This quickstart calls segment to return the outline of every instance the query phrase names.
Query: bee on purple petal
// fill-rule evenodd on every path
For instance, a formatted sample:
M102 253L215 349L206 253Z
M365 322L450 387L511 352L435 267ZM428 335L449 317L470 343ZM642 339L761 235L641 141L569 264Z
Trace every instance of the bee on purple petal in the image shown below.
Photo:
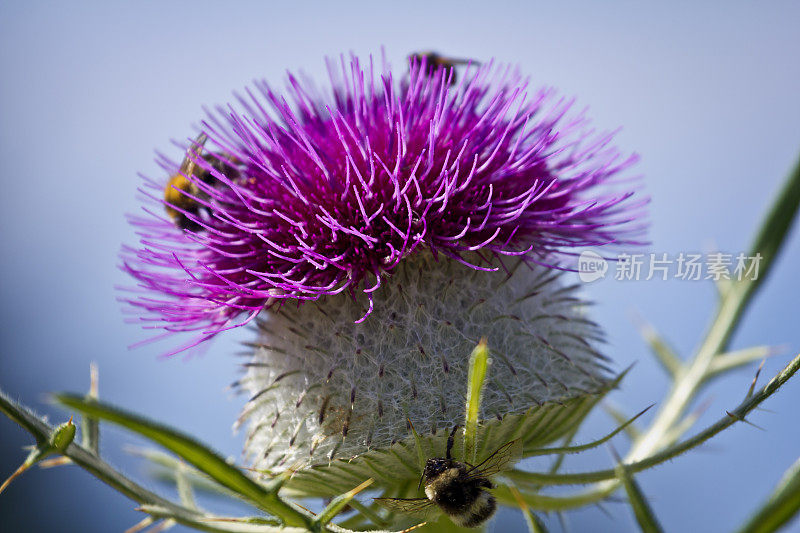
M412 66L419 65L429 77L435 76L438 71L443 70L446 78L451 86L455 85L459 79L455 68L460 65L474 65L479 66L480 62L470 59L457 58L447 57L433 51L414 52L408 57Z

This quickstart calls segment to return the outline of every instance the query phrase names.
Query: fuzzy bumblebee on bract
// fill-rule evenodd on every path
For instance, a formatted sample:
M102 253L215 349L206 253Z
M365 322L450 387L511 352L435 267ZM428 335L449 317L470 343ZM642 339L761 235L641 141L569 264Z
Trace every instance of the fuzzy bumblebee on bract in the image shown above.
M261 82L235 105L209 114L202 127L206 151L188 147L183 164L163 162L170 176L193 163L203 174L184 176L197 192L181 226L154 210L152 218L132 220L143 233L140 249L124 249L124 269L137 279L143 294L128 300L150 327L198 334L185 348L257 317L258 335L246 374L237 384L251 395L239 422L250 421L246 451L255 466L279 471L299 462L320 467L338 458L365 457L407 439L409 419L436 447L463 412L468 355L480 338L487 337L494 363L482 406L481 445L488 450L516 437L532 448L564 435L611 385L605 359L597 349L603 334L586 315L582 301L560 275L581 247L637 245L643 204L621 179L636 157L621 155L611 144L611 134L593 132L582 113L571 113L572 103L548 89L533 89L514 69L492 62L465 68L454 85L450 67L432 69L414 57L397 78L389 69L342 58L328 63L332 87L327 95L289 75L288 100ZM148 182L155 203L163 203L163 183ZM335 494L337 487L310 486L317 492ZM213 157L224 157L229 166L212 165Z

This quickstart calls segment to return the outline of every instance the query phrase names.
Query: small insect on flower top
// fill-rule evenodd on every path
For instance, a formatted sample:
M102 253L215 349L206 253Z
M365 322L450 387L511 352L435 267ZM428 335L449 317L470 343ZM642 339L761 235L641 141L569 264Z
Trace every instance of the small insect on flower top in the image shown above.
M493 515L497 506L496 499L487 489L495 488L489 477L510 468L521 456L521 441L515 440L506 443L476 465L454 460L452 455L455 433L459 426L455 426L448 437L445 457L430 458L426 462L420 483L424 480L426 498L376 498L375 501L388 509L411 515L425 516L438 509L444 513L458 526L471 528L479 526Z
M164 192L165 209L168 215L179 228L194 231L202 230L202 226L198 221L204 208L205 203L209 198L208 194L202 189L200 183L213 187L218 181L214 175L214 171L223 175L232 181L237 181L241 175L235 165L237 161L235 157L212 153L203 154L204 146L207 140L207 135L203 132L193 141L186 154L177 173L171 176L166 185ZM199 161L202 159L209 167L203 166Z
M480 62L470 59L444 57L435 51L425 51L412 53L409 57L409 61L413 64L424 65L425 72L430 77L434 76L440 69L445 69L445 77L449 79L450 85L455 85L457 82L456 66L469 64L476 65L480 65Z

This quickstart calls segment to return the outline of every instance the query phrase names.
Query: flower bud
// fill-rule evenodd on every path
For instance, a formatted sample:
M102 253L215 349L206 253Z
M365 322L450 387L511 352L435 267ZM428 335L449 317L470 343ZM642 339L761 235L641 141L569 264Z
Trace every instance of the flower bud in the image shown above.
M484 430L494 423L494 439L524 438L529 445L545 443L562 435L581 419L553 419L546 434L514 434L525 427L518 415L532 414L541 406L554 407L601 392L609 384L602 357L593 346L601 336L595 324L585 318L574 287L564 286L557 271L516 259L509 273L477 271L452 260L423 255L405 262L374 296L374 309L366 321L356 324L364 299L341 294L300 306L288 305L268 311L259 324L259 339L241 386L252 396L241 417L251 423L245 451L259 468L283 469L298 461L318 465L336 457L349 458L375 448L385 448L409 436L408 419L421 434L444 434L456 423L463 424L470 353L483 336L487 338L492 362L484 387L480 416ZM483 449L493 445L483 441Z
M73 418L71 416L68 421L56 427L50 437L49 443L51 447L58 451L63 453L72 442L74 439L76 432L76 426L73 422Z

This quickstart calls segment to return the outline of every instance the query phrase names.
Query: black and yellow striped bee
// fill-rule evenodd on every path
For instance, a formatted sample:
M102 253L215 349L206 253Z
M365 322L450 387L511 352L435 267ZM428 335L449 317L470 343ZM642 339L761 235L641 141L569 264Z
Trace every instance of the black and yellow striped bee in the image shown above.
M455 85L457 81L456 66L468 64L481 65L476 61L468 59L450 58L433 51L413 52L409 57L409 62L421 65L424 63L426 76L433 76L441 68L446 69L445 76L449 77L450 85Z
M451 455L456 429L460 426L455 426L448 438L445 457L430 458L426 462L420 483L424 481L426 498L375 498L376 502L390 510L423 517L438 509L445 514L458 526L471 528L479 526L493 515L497 507L496 498L487 490L495 487L489 477L511 467L521 457L521 441L516 440L506 443L476 465L454 460Z
M233 156L227 157L221 154L211 153L203 154L204 146L207 140L207 134L201 133L191 144L182 162L178 172L170 177L164 190L164 201L167 214L179 228L197 231L202 229L202 225L196 221L201 218L201 212L204 208L202 201L209 197L189 176L194 176L195 180L211 185L218 182L211 170L203 167L196 162L200 157L207 162L210 168L224 175L231 181L238 181L240 173L236 166L236 160Z

